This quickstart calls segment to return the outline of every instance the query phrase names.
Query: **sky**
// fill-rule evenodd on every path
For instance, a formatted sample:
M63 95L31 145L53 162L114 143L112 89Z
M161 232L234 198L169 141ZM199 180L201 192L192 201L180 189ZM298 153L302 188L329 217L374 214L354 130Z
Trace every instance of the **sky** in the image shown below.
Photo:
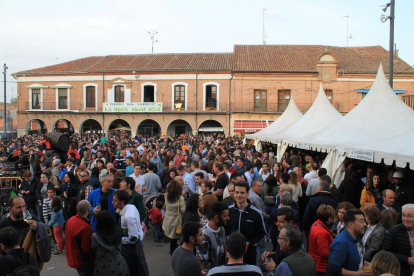
M153 30L158 32L155 37L160 42L154 43L154 53L232 52L234 45L249 44L263 44L263 8L266 38L266 44L292 44L315 45L347 46L347 19L348 15L348 32L353 38L348 40L349 46L368 46L379 45L389 50L389 21L381 23L380 14L390 15L389 8L385 13L379 8L390 0L291 0L287 1L277 0L268 1L262 0L174 0L131 1L121 0L114 1L98 0L0 0L0 63L2 72L4 63L8 65L7 76L7 98L17 97L17 84L10 74L21 71L51 65L89 56L140 54L151 53L151 39L146 30ZM395 40L400 57L410 65L414 65L414 0L396 0L395 17ZM3 101L3 79L1 79L0 101Z

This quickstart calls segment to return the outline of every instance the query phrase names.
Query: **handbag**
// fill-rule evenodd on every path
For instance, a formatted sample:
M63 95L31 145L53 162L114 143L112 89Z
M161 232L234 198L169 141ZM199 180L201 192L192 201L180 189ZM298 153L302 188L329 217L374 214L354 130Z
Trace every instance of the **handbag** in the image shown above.
M180 198L178 201L178 214L177 214L179 221L179 223L176 228L176 231L175 231L177 235L181 235L182 228L180 216Z

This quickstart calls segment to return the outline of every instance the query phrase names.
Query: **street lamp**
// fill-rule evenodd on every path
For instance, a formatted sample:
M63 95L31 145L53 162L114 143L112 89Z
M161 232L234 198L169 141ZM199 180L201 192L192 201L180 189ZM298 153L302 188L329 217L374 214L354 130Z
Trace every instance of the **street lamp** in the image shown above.
M6 115L7 117L6 111L7 113L6 106L6 76L8 67L4 63L4 72L3 70L4 78L4 115L3 119L4 125L4 134L3 138L8 136L5 134L7 133L6 120Z
M381 8L383 12L387 12L386 11L390 6L390 16L389 16L382 14L380 17L381 22L384 23L389 19L390 21L390 29L389 50L389 83L392 89L393 87L393 73L394 45L394 25L395 13L394 15L395 7L395 0L391 0L391 2L385 5L382 5Z

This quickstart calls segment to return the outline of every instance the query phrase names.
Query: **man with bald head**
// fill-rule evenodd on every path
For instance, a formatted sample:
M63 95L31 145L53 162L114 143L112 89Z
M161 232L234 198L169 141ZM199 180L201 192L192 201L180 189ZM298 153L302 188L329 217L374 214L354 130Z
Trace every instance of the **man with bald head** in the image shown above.
M94 266L94 257L91 245L92 243L92 237L93 231L88 219L88 215L91 209L90 203L86 200L81 200L77 206L77 215L70 218L66 223L66 238L65 245L67 262L69 266L77 270L79 275L92 275Z
M396 202L396 195L394 191L390 189L387 189L382 192L383 200L382 205L381 203L377 204L377 206L380 210L381 211L387 209L393 209L399 214L401 214L401 208Z

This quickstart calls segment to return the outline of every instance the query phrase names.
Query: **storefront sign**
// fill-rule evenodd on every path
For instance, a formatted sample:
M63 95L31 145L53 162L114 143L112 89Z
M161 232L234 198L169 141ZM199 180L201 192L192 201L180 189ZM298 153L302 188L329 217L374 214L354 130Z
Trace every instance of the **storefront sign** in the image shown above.
M347 157L355 159L362 160L366 161L373 162L373 157L374 153L371 151L364 150L350 149L347 154Z
M161 102L157 103L143 102L119 103L120 102L112 103L108 103L106 101L103 105L104 112L121 113L121 112L132 113L156 112L162 112L163 110L162 106L163 107Z

